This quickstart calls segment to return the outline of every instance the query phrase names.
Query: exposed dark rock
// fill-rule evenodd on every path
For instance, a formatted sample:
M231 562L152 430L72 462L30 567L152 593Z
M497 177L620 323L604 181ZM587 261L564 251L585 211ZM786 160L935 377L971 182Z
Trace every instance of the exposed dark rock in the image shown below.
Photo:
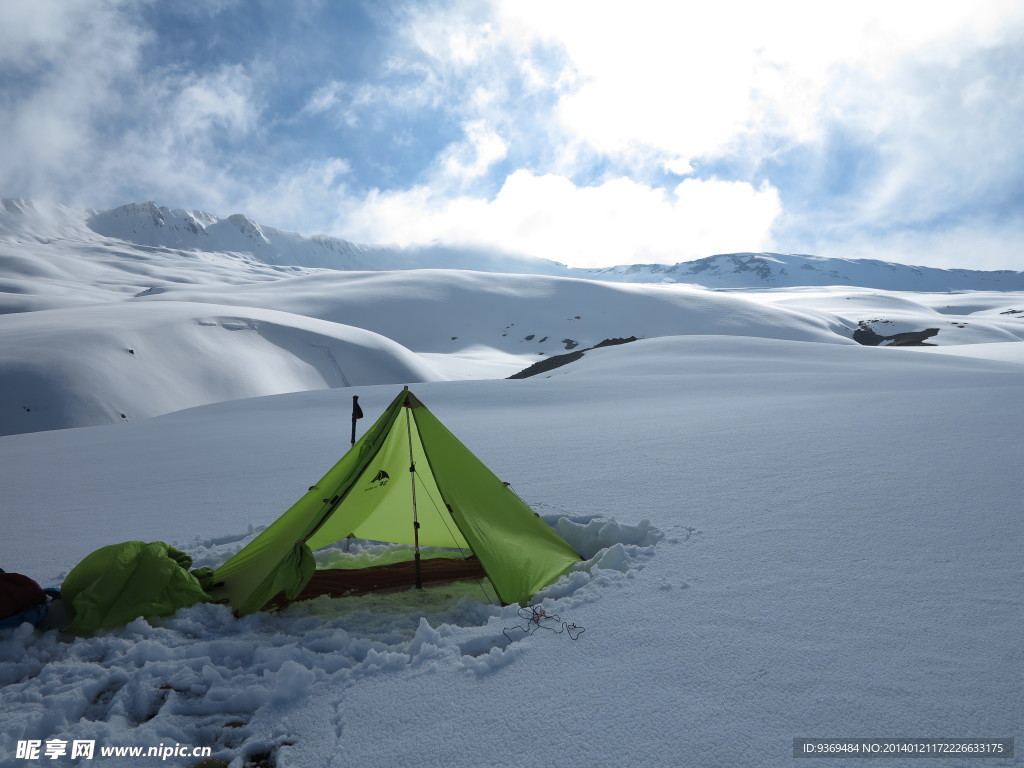
M555 355L533 364L522 370L506 378L509 379L523 379L549 371L575 361L583 357L585 351L575 351L563 354Z
M921 331L909 332L883 336L874 331L866 322L862 321L853 335L853 339L862 345L871 346L935 346L924 341L938 334L940 329L932 328Z
M892 342L887 346L934 346L934 344L927 344L924 340L932 337L938 334L941 329L935 328L931 328L923 331L911 332L896 334L887 338Z
M633 336L626 338L620 338L606 339L589 348L552 356L536 363L506 378L509 379L523 379L553 370L582 358L585 352L593 349L624 344L638 340L638 337ZM571 341L574 347L577 343L567 339L563 341L568 345Z
M861 345L872 346L877 346L888 337L882 336L877 333L869 326L865 323L861 322L858 328L853 334L853 339Z
M611 346L619 345L636 341L639 337L633 336L626 338L618 338L606 339L593 346L591 349L593 349Z

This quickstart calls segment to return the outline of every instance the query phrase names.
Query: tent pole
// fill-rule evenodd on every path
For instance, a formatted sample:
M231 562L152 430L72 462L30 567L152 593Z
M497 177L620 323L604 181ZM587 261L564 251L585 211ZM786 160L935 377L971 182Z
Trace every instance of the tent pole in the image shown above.
M406 404L407 427L410 462L411 495L413 516L414 540L415 587L422 590L421 557L419 539L419 533L420 525L418 521L418 516L416 500L416 472L412 446L411 423L411 410Z

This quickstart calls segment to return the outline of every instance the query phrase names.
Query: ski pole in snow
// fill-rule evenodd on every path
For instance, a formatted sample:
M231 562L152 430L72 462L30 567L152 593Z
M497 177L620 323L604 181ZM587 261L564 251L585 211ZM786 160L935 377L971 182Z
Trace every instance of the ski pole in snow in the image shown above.
M354 445L356 438L356 424L357 420L363 417L363 413L358 403L358 396L353 396L353 406L351 423L352 427L351 434L351 444Z

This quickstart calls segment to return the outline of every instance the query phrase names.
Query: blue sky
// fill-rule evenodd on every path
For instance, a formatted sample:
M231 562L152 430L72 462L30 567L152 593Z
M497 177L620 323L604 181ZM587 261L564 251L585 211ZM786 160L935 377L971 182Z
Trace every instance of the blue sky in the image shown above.
M144 200L226 216L239 211L264 224L307 234L327 233L362 242L437 243L528 253L579 266L682 261L722 252L771 250L950 267L1024 270L1024 4L1013 0L860 2L844 6L817 1L631 2L431 2L228 0L190 3L104 0L5 0L0 12L0 197L25 196L98 209Z

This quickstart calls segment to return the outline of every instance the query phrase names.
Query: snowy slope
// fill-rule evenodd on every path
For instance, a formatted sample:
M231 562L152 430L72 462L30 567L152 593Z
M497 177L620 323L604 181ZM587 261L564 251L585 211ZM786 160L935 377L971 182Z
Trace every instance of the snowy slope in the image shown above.
M1024 366L930 352L751 338L690 336L656 339L600 350L544 379L426 383L412 389L462 440L587 556L588 561L542 594L544 609L585 630L577 639L541 630L527 636L516 610L489 604L476 587L316 602L236 621L222 606L201 606L84 640L21 629L0 634L0 715L5 725L0 765L71 764L13 759L16 739L93 739L100 745L205 745L224 761L281 766L532 766L553 764L748 767L790 765L793 738L849 735L1021 737L1019 643L1024 587L1018 562L1024 482L1011 443L1024 427ZM378 414L398 389L390 386L301 393L212 405L116 428L77 429L0 438L7 516L0 563L53 582L95 546L138 537L176 542L204 565L221 562L298 497L345 449L348 394L358 393L368 415ZM138 763L192 767L197 758ZM885 765L919 767L921 760L895 758ZM987 759L985 766L1009 768L1013 759Z
M883 336L938 327L939 333L927 341L940 346L1017 341L1024 339L1024 294L1012 292L923 293L882 291L860 288L814 288L807 287L743 293L739 294L751 300L826 318L844 328L869 327Z
M141 300L185 300L267 307L369 328L425 355L454 378L505 377L544 357L589 347L610 338L692 335L731 335L848 344L859 327L868 327L883 335L940 328L929 342L943 347L1018 341L1024 339L1024 298L1018 293L925 294L853 288L809 288L736 293L710 291L684 285L625 285L543 276L498 275L446 270L419 270L394 273L316 273L277 283L258 283L247 286L172 286L150 293ZM468 359L462 368L453 361Z
M276 311L179 302L129 303L125 302L0 316L0 385L4 396L0 411L0 435L32 431L114 423L143 418L212 402L311 389L385 383L406 383L444 378L428 363L392 340L365 330Z
M767 305L742 296L711 292L686 286L631 286L557 277L484 273L453 270L415 270L398 272L320 272L279 283L232 287L214 286L169 286L142 297L146 301L205 301L271 308L369 328L419 352L450 352L481 344L505 352L533 355L556 353L579 346L587 347L609 337L697 334L730 334L850 344L851 328L798 311Z

